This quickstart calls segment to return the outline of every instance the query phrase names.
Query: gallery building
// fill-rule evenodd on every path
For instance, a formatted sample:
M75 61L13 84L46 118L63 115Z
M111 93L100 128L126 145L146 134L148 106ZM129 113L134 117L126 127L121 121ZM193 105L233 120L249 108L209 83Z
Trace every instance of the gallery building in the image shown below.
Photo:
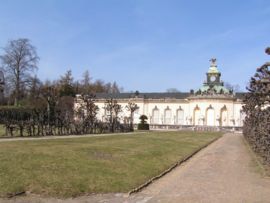
M141 93L137 92L133 93L121 93L113 94L101 93L96 95L96 105L100 108L97 116L99 120L106 121L106 112L104 108L105 102L106 100L111 98L116 99L118 103L122 106L122 111L119 115L120 122L127 122L130 116L130 112L125 108L130 101L137 104L139 108L134 114L134 125L140 122L139 117L142 115L146 115L151 128L158 128L158 126L176 127L179 126L211 126L234 127L240 127L243 125L244 115L242 111L244 93L235 93L225 87L221 79L221 74L216 65L216 59L211 59L211 64L206 76L206 80L201 87L197 90L186 93Z

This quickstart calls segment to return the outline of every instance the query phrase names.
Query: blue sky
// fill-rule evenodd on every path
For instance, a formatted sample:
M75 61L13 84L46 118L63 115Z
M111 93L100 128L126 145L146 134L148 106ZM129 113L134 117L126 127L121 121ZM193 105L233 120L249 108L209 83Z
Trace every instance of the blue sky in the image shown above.
M270 0L264 0L113 0L0 0L0 47L5 46L8 40L20 38L29 38L36 48L41 59L39 65L38 76L43 79L56 79L67 70L71 69L76 79L80 79L83 72L88 69L93 79L102 79L108 82L116 81L125 91L156 92L162 92L169 88L176 88L183 92L199 88L205 78L205 74L209 66L209 60L212 56L217 58L218 67L222 73L223 80L233 84L239 84L243 91L247 83L257 67L270 59L263 51L270 44Z

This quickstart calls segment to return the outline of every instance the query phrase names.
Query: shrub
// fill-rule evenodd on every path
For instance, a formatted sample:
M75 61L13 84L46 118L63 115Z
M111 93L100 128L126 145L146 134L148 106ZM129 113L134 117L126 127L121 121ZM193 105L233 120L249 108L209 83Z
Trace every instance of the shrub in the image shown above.
M146 124L139 123L138 126L138 130L149 130L149 124L146 123Z
M141 115L139 119L141 120L139 124L138 125L138 130L149 130L149 123L148 125L146 120L149 118L145 115Z

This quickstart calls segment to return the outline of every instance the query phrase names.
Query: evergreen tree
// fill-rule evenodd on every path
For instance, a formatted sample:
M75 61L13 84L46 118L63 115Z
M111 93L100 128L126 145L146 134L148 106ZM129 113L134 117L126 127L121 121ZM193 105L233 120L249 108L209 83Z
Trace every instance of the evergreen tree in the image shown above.
M65 96L70 96L74 97L75 95L75 90L73 81L74 79L72 75L72 71L70 70L68 70L63 77L62 75L61 78L59 82L60 88L59 92L60 96L60 97Z

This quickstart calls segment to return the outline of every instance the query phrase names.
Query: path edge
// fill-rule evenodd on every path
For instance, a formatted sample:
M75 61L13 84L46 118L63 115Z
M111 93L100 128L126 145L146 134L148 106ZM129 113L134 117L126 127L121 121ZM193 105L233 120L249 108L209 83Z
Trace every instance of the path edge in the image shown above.
M225 132L224 134L214 139L208 143L199 148L189 155L178 161L170 167L161 173L159 175L155 176L139 186L129 191L128 194L129 196L135 193L137 193L139 192L151 184L155 181L161 178L174 169L187 161L203 149L207 147L221 138L227 134Z

